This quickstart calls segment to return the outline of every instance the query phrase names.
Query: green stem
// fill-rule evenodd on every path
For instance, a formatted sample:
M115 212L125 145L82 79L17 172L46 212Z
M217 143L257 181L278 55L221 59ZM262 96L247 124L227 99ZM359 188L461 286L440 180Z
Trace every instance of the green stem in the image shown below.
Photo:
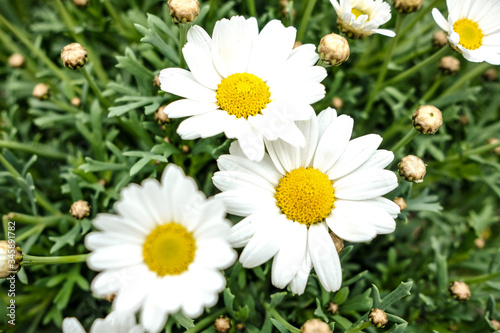
M64 215L60 214L61 215L45 216L35 216L19 213L14 212L10 212L9 214L3 216L3 219L9 221L14 221L19 223L39 225L43 224L48 226L58 224L61 220L65 220L69 222L75 222L75 220L72 216L68 215Z
M431 56L424 60L418 63L414 66L394 77L387 81L383 83L382 88L393 84L407 78L417 72L422 68L426 66L430 63L432 63L436 61L446 54L450 49L446 46L439 50Z
M39 233L41 234L45 228L45 225L41 224L41 225L34 226L27 231L18 236L16 235L15 241L18 243L22 242L23 241L34 234Z
M480 276L467 277L457 278L457 280L460 280L468 284L473 284L482 283L499 278L500 276L500 271L494 273L479 275Z
M113 5L111 4L109 0L104 0L102 1L106 9L113 19L116 24L121 36L130 36L130 33L127 32L131 30L129 29L134 29L134 27L132 26L128 28L125 27L122 21L123 21L119 16Z
M64 160L66 160L67 156L66 154L52 148L52 147L39 144L35 145L28 145L20 142L4 140L0 140L0 148L4 148L22 151L25 152L49 158Z
M445 91L443 93L440 97L444 97L454 92L459 89L462 85L480 75L490 67L493 66L488 63L484 62L473 69L469 71L468 71L463 75L451 86Z
M402 30L401 35L402 36L406 35L414 26L417 23L422 21L422 18L440 2L443 0L433 0L429 5L424 8L421 8L411 22L406 26L404 30Z
M302 17L301 21L296 40L302 42L304 37L305 32L309 21L316 2L316 0L311 0L307 1L307 6Z
M182 50L187 40L188 24L186 23L179 23L178 28L179 26L179 53L180 65L181 69L186 67L186 63L183 54Z
M185 331L185 333L194 333L198 332L202 330L207 326L213 324L216 319L220 316L226 313L227 309L226 311L225 307L214 312L205 318L201 320L192 328Z
M495 148L500 147L500 142L496 143L494 143L485 145L472 149L470 149L461 153L453 155L440 162L433 162L429 163L429 165L438 164L442 164L462 159L467 158L472 155L478 155L489 152L494 150Z
M376 97L382 86L382 83L386 76L388 70L388 66L391 60L393 54L395 50L399 37L399 31L401 28L403 20L406 15L398 14L396 21L396 25L395 30L396 36L392 40L388 50L385 56L384 61L382 65L379 69L379 72L375 86L371 91L369 96L368 101L361 115L363 119L367 118Z
M413 127L412 127L403 138L390 149L392 151L395 153L396 152L401 148L413 140L413 138L417 136L419 132Z
M77 263L86 261L89 254L73 255L65 256L43 257L34 256L23 254L22 266L40 265L55 264Z
M276 309L265 305L267 312L275 319L280 323L289 331L292 333L298 333L301 331L289 323L280 315Z
M255 17L257 17L257 13L256 9L255 2L254 0L247 0L247 3L250 14L250 16Z
M365 329L373 325L369 322L366 322L360 326L358 325L344 332L345 333L352 333L360 331Z
M96 84L95 81L90 75L86 66L84 66L81 70L91 89L94 93L98 99L100 103L106 110L110 107L111 107L111 103L103 96L100 90Z

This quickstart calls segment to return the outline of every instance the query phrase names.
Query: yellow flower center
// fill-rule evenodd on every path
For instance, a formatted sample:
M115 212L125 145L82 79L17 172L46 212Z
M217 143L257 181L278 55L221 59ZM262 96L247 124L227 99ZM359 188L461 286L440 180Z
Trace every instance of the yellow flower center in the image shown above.
M252 74L246 73L237 73L229 76L222 80L217 89L216 93L217 105L229 114L237 117L248 119L249 116L254 116L261 113L271 101L270 98L271 94L267 85L262 79Z
M143 254L144 260L149 268L160 276L171 275L177 275L187 270L188 266L193 262L196 249L196 245L192 233L187 231L182 225L175 223L168 223L157 227L149 234L143 246Z
M368 14L363 11L356 8L352 8L351 13L355 15L356 19L361 15L366 15L370 16ZM368 22L370 20L368 16L368 19L365 21Z
M482 43L484 35L482 31L479 27L477 23L471 20L465 18L459 20L454 23L453 28L454 31L459 34L460 38L459 43L461 45L465 48L469 50L474 50L480 47Z
M316 169L310 167L306 168L301 167L288 172L284 177L280 179L279 183L275 190L275 197L277 205L288 219L304 224L309 225L322 221L328 216L334 207L335 196L332 181L323 173Z

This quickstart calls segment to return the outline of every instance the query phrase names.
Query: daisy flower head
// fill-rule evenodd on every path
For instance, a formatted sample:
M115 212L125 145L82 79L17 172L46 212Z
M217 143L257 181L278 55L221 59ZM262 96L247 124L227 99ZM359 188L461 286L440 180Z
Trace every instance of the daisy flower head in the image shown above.
M473 62L481 62L485 61L494 65L500 65L500 1L496 0L447 0L448 16L447 20L438 9L434 8L432 14L436 22L448 35L447 37L450 44L454 49L463 55L466 60Z
M389 4L381 0L339 0L330 0L338 17L337 22L341 30L350 38L359 39L376 33L390 37L394 37L396 35L393 31L385 29L379 29L379 26L388 22L391 18L391 13Z
M89 333L144 333L144 329L141 325L136 323L136 319L134 313L120 313L113 311L104 319L99 318L94 321L90 329ZM62 333L87 333L77 318L72 317L68 317L63 320L62 325Z
M191 27L187 35L187 42L183 49L183 54L190 71L177 68L167 68L160 72L161 89L184 98L169 104L164 111L170 118L189 117L180 124L177 131L184 140L210 137L223 132L227 138L237 138L245 154L249 159L259 161L264 155L264 139L271 140L281 139L295 146L303 146L306 140L293 121L307 119L314 111L309 105L325 97L325 87L320 83L327 75L325 68L315 65L319 58L314 45L308 44L293 48L297 30L292 27L286 27L278 20L270 21L259 33L256 18L245 19L239 15L228 19L217 21L211 38L205 30L198 26Z
M95 295L103 297L110 294L117 294L112 306L114 311L135 313L140 310L140 320L143 327L149 332L159 332L165 324L168 315L180 311L190 318L194 318L202 314L204 307L210 307L216 304L219 292L223 290L226 280L219 270L227 268L236 261L236 253L229 244L228 240L231 224L225 218L226 212L223 203L215 199L206 199L203 193L199 192L193 179L185 176L182 170L177 166L169 163L162 176L161 183L154 179L147 179L140 185L132 184L121 190L121 198L114 206L117 215L100 213L92 222L99 231L88 234L85 239L85 246L92 251L86 262L91 269L102 272L95 277L91 284L91 289Z
M380 136L372 134L350 140L354 120L346 115L337 116L336 110L328 108L317 116L313 114L309 120L295 122L306 139L305 147L295 147L282 140L266 141L267 152L261 162L250 161L244 155L238 142L232 142L229 155L222 155L217 162L220 170L213 175L213 182L222 192L215 196L225 202L229 213L246 217L233 227L229 239L234 247L244 247L239 259L244 267L251 268L262 264L274 257L272 267L272 284L280 289L289 285L295 294L304 293L310 271L313 267L323 287L329 292L340 289L342 278L339 256L329 232L333 232L342 239L353 242L363 242L371 240L378 234L391 233L395 228L395 218L400 211L395 203L381 196L397 187L397 178L393 171L383 170L393 159L393 152L377 149L382 140Z

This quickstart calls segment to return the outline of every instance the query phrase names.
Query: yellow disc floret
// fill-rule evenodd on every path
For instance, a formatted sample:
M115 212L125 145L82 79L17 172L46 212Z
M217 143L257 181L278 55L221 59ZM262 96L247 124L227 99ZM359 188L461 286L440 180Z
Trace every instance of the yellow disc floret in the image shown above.
M216 93L217 105L229 114L241 118L248 119L249 116L254 116L261 113L271 101L270 98L271 94L267 85L263 80L253 74L245 73L237 73L229 76L222 80L217 89Z
M322 221L328 216L334 207L335 198L334 193L333 183L325 174L318 170L310 167L306 169L302 167L289 172L280 180L275 193L276 204L290 221L291 220L308 225Z
M177 275L187 270L188 266L193 262L196 250L195 240L191 232L188 232L182 225L175 223L168 223L157 227L149 234L143 246L143 254L144 260L150 270L156 272L159 276L172 275Z
M471 20L465 18L459 20L454 23L453 28L454 31L459 34L460 38L459 43L461 45L465 48L469 50L474 50L479 48L482 44L483 39L484 35L482 31L479 27L477 23Z
M352 8L351 13L355 15L356 19L361 15L366 15L370 16L368 14L363 11L356 8ZM369 16L368 19L365 21L368 22L369 20Z

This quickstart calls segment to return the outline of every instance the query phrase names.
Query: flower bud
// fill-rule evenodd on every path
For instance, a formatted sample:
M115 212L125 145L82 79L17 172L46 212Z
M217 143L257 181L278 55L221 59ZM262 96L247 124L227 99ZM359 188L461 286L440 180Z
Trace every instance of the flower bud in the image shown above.
M486 81L491 82L495 81L498 77L498 73L497 72L494 68L490 68L483 73L483 77Z
M395 9L402 13L409 13L414 12L420 9L421 5L423 4L423 0L393 0L393 5Z
M487 144L496 144L500 142L500 140L496 138L492 137L487 140ZM495 148L494 148L493 152L496 154L500 154L500 146Z
M393 202L397 204L399 207L401 212L405 210L407 207L407 205L404 199L400 197L395 197L393 200Z
M44 100L48 98L50 95L50 87L46 84L42 83L38 83L34 88L32 92L33 97L34 97L40 100Z
M89 2L89 0L73 0L74 5L80 8L84 8L84 7L88 6Z
M408 181L412 181L416 183L421 183L426 173L426 167L424 163L421 159L413 155L409 155L402 158L398 164L399 174Z
M169 0L168 2L169 10L170 14L173 19L175 23L189 23L194 21L199 14L200 8L198 0Z
M23 257L22 250L14 241L10 239L11 240L0 240L0 278L3 279L8 278L10 275L15 274L20 270Z
M86 217L90 214L90 207L88 202L83 200L78 200L72 204L70 210L70 214L75 218L79 220L80 220Z
M116 293L113 293L106 295L102 298L111 303L112 303L116 297L117 294Z
M483 249L485 246L485 240L482 238L477 238L474 240L474 244L477 249Z
M333 315L337 314L339 310L339 306L338 304L333 302L329 302L327 310L329 312Z
M158 88L162 87L161 86L161 84L159 80L159 75L155 75L155 77L153 79L153 85L157 87Z
M227 333L229 332L231 328L231 324L229 318L221 316L222 317L217 318L215 321L214 325L216 332L221 333Z
M63 49L61 53L61 59L63 63L66 67L74 70L82 67L86 64L88 59L87 52L83 46L78 43L73 43L66 45Z
M447 34L444 31L440 30L436 32L435 32L433 36L432 43L437 46L440 47L442 47L448 44Z
M188 154L191 151L189 146L184 144L184 145L181 146L181 150L184 154Z
M435 107L431 105L423 105L418 108L414 113L412 117L414 127L420 132L424 134L434 134L438 131L441 126L443 122L442 114L440 110Z
M17 53L13 53L8 59L8 63L11 68L22 68L25 64L25 57L21 54Z
M376 308L375 308L370 311L369 315L369 319L372 324L378 328L382 328L383 327L388 323L388 319L387 314L383 310Z
M318 319L310 319L303 324L300 331L302 333L330 333L332 332L329 326L324 322Z
M79 97L76 97L72 98L70 102L72 106L79 107L81 104L81 99Z
M293 48L295 49L296 48L304 44L301 43L303 42L297 41L295 41Z
M238 323L236 326L237 331L243 331L245 328L244 324L242 323Z
M461 301L465 301L470 299L471 295L471 292L468 285L466 283L459 281L455 281L450 284L449 290L451 295L451 296L457 300Z
M338 97L334 97L331 102L331 106L337 110L341 110L343 106L343 101L342 99Z
M322 38L318 47L318 52L321 60L333 66L337 66L347 61L350 55L350 49L347 40L343 37L334 33L332 33L327 35Z
M490 325L496 330L500 330L500 322L494 319L491 319L490 321Z
M161 124L168 123L172 122L171 121L171 120L164 111L166 107L166 105L162 105L164 106L160 106L155 113L154 116L155 121L156 121Z
M330 232L330 236L332 240L333 241L336 248L338 254L339 254L343 251L344 245L343 239L342 239L335 234L336 233Z
M457 59L451 56L446 56L440 59L439 68L443 73L445 75L451 75L457 73L460 68L460 61Z

